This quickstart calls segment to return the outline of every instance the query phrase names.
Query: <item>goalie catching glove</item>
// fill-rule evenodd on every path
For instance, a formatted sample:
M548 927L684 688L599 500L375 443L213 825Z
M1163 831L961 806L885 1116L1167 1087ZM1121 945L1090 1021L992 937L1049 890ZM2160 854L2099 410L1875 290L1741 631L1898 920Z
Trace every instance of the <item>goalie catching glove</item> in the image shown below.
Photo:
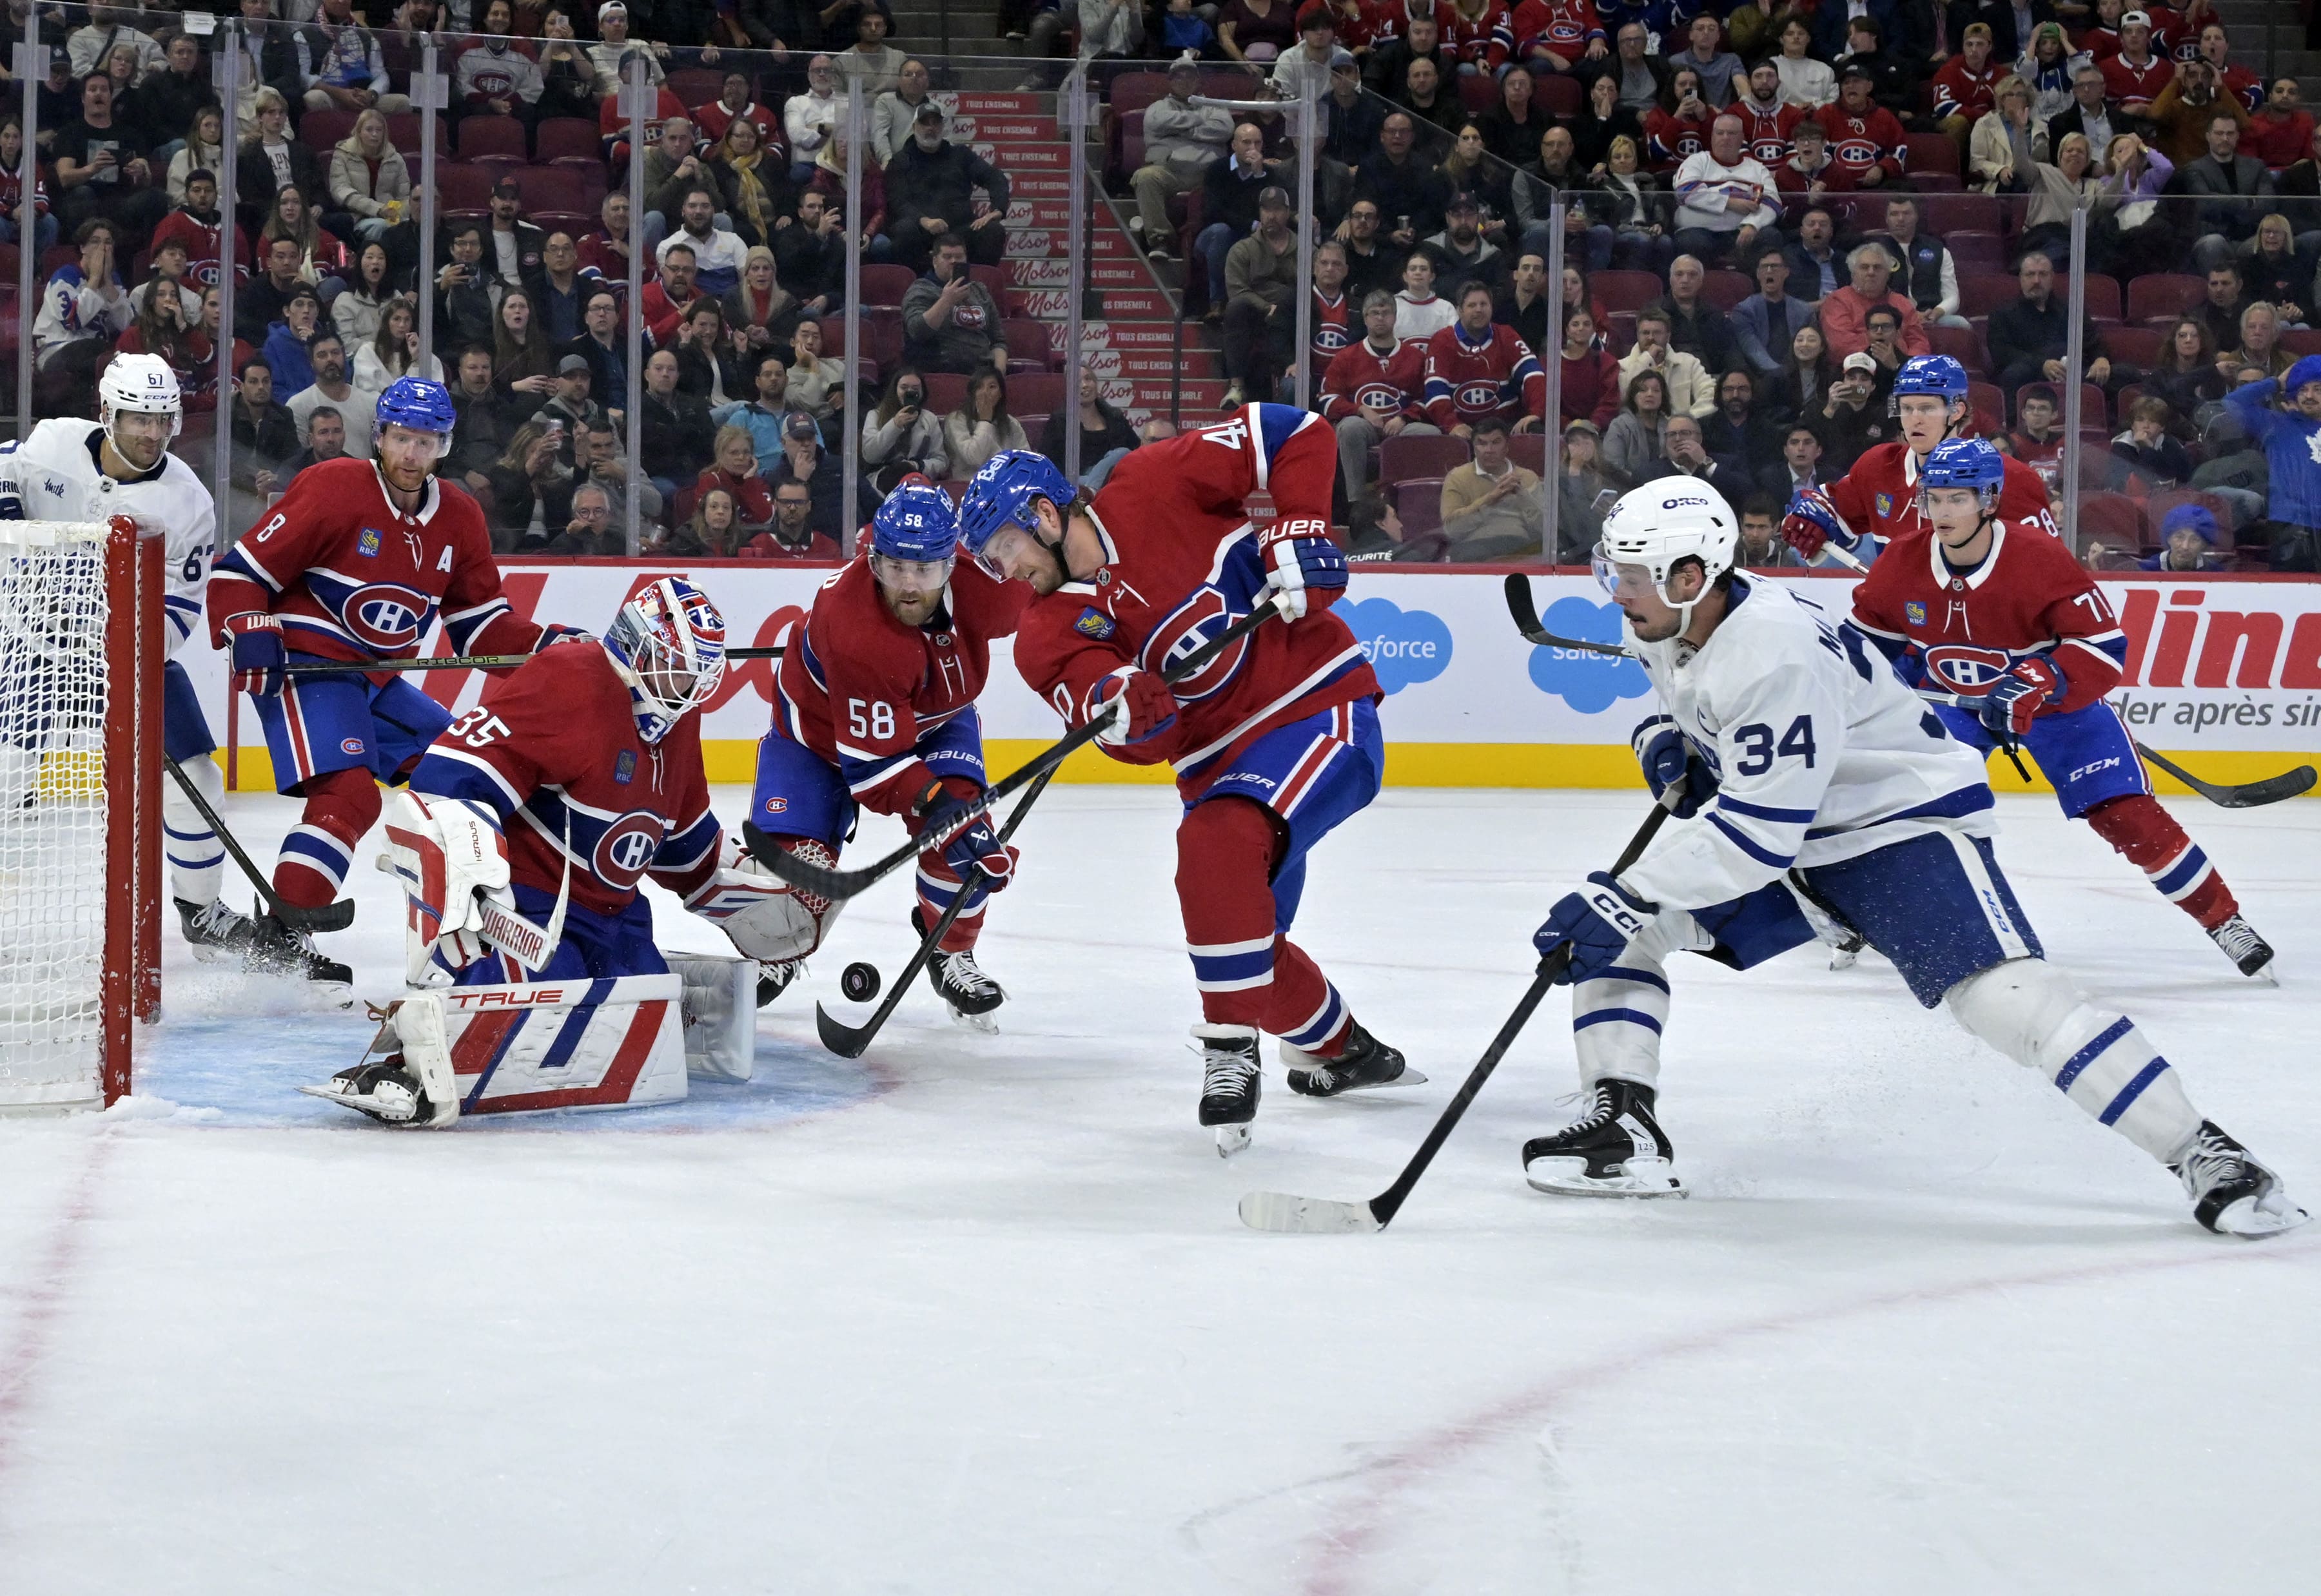
M789 885L752 857L740 839L728 833L722 843L719 867L712 877L685 900L686 909L721 926L742 957L769 964L781 964L805 958L815 950L842 904ZM773 840L806 861L828 868L836 866L836 853L816 839L784 837Z

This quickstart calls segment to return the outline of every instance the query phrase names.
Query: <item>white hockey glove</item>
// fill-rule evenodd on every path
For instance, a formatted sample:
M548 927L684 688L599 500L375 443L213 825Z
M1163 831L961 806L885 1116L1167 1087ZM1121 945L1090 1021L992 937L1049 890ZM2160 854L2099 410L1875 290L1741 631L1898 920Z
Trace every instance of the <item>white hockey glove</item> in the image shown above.
M722 926L738 952L746 957L771 964L802 958L814 952L840 906L824 898L793 888L751 856L739 838L728 834L722 842L720 866L711 879L685 900L686 909ZM834 866L836 855L818 840L785 839L792 851L814 863Z
M380 865L401 880L406 895L406 982L419 983L435 955L449 967L460 970L484 955L487 945L478 929L490 908L513 909L505 838L495 812L482 803L424 795L405 789L389 801L386 829L387 846Z

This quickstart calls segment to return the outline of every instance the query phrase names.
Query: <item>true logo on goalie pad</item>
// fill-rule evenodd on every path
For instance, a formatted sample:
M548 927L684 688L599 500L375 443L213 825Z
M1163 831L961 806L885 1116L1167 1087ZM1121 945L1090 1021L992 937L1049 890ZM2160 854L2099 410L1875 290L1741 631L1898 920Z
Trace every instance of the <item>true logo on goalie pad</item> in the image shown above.
M461 1115L566 1108L610 1108L678 1100L687 1093L679 977L668 975L530 985L451 988L423 994L443 1006L445 1041L460 1091Z

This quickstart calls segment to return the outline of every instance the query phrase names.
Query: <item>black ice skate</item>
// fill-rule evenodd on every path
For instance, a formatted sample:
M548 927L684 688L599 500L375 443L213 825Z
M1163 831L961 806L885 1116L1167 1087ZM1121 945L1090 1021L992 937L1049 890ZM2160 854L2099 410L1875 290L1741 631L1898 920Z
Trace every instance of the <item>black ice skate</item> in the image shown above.
M426 1096L415 1074L405 1067L404 1056L398 1052L336 1074L326 1086L298 1086L297 1091L355 1110L382 1122L400 1127L415 1128L429 1125L437 1116L438 1107Z
M1336 1058L1324 1058L1283 1041L1278 1047L1291 1090L1306 1096L1331 1097L1348 1091L1425 1084L1426 1077L1408 1066L1400 1051L1379 1041L1358 1022L1353 1021L1342 1053Z
M1253 1027L1202 1024L1193 1027L1193 1035L1202 1047L1203 1084L1198 1112L1199 1124L1214 1129L1219 1156L1226 1158L1246 1147L1261 1093L1258 1033Z
M2171 1165L2195 1202L2195 1218L2205 1227L2219 1234L2253 1238L2274 1234L2305 1223L2308 1214L2290 1199L2278 1176L2253 1158L2243 1146L2209 1121L2203 1121L2189 1149L2180 1161Z
M2277 976L2271 967L2275 950L2249 925L2242 915L2235 913L2216 926L2207 929L2207 934L2244 975L2277 981Z
M756 1006L761 1009L769 1005L781 995L804 970L804 959L760 963L756 990Z
M254 920L252 941L243 966L254 972L287 975L350 989L339 996L341 1004L351 1004L351 971L349 966L328 958L316 950L310 934L292 931L277 917L269 913Z
M197 962L247 964L257 939L257 922L230 908L222 899L202 906L179 898L173 901L179 914L184 937Z
M1555 1134L1526 1141L1523 1155L1527 1181L1534 1189L1554 1194L1646 1198L1685 1195L1672 1165L1672 1145L1653 1117L1654 1089L1620 1079L1597 1081L1588 1113Z
M989 1017L1006 1000L1006 991L978 967L971 952L949 953L937 949L930 957L927 966L932 984L959 1022L988 1033L997 1033L997 1024ZM911 914L912 924L924 939L928 929L920 911L915 908Z

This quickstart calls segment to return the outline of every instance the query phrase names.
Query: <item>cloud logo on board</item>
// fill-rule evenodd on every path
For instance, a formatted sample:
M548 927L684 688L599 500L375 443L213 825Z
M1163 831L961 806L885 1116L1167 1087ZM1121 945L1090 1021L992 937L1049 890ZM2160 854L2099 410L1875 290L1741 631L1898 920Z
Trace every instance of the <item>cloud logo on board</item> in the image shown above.
M1624 699L1643 696L1650 692L1650 682L1641 666L1633 660L1549 647L1534 647L1529 661L1529 676L1541 692L1561 698L1571 710L1583 714L1599 713ZM1599 605L1579 597L1565 597L1551 604L1541 620L1544 629L1566 638L1616 645L1622 642L1622 618L1617 606L1609 603Z
M1385 692L1390 695L1406 686L1434 679L1447 668L1454 648L1448 626L1435 614L1421 610L1405 610L1388 599L1373 597L1358 602L1340 601L1334 610L1349 625Z

